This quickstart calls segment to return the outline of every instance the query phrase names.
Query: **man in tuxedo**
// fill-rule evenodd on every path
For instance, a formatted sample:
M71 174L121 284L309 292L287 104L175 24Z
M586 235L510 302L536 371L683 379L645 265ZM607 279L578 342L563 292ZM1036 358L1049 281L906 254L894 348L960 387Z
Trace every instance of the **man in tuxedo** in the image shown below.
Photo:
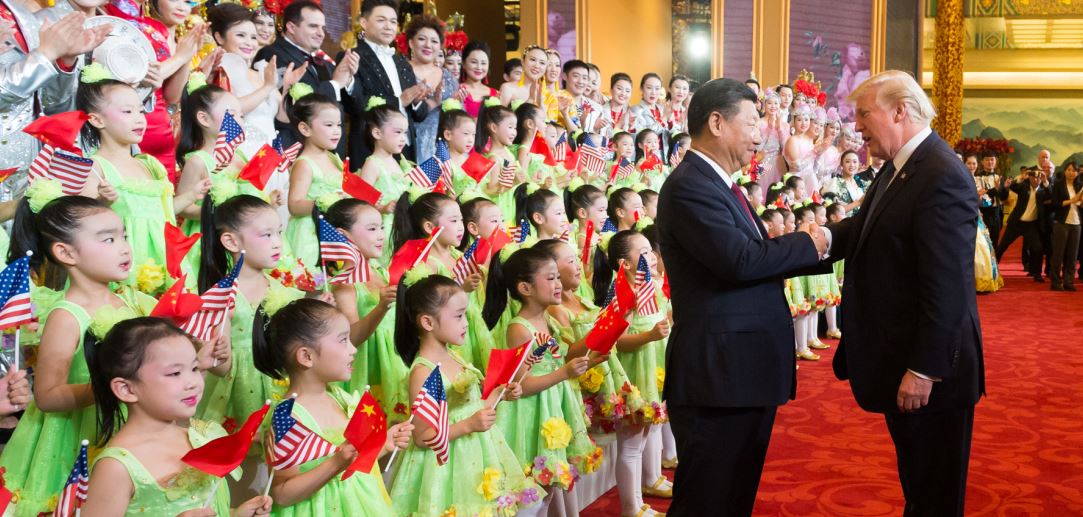
M936 112L916 80L902 71L884 71L861 84L848 98L856 104L856 124L872 154L887 161L868 191L858 214L830 227L833 243L831 260L847 260L843 292L843 336L832 365L839 380L848 379L858 404L867 411L884 414L896 451L900 480L906 501L904 516L962 516L975 405L985 388L981 333L974 287L974 258L978 203L971 175L948 144L928 127Z
M866 185L871 184L871 183L879 173L885 162L883 159L874 156L870 158L870 166L856 175L862 179Z
M793 325L784 293L784 279L804 268L815 267L828 248L829 236L813 223L792 234L770 239L731 176L749 163L760 141L755 94L743 82L717 78L698 88L687 111L692 150L662 186L658 208L659 246L667 267L672 294L674 325L667 348L667 379L664 393L680 459L674 484L674 499L669 514L675 516L723 515L746 516L751 514L777 407L795 396L796 382ZM622 508L622 514L635 514L638 509Z
M298 0L289 4L283 12L283 31L281 37L257 53L255 61L267 61L276 56L280 74L291 64L296 67L307 66L300 81L312 87L314 92L340 102L344 95L349 95L353 88L353 78L359 66L359 56L353 52L346 53L337 64L321 49L325 36L325 18L320 5L310 0ZM301 140L291 124L276 121L275 127L281 135L285 148ZM346 139L341 139L338 152L344 154Z
M1040 207L1048 193L1049 182L1042 172L1036 169L1025 168L1017 180L1011 183L1009 189L1017 194L1017 200L1006 225L1004 233L996 249L996 260L1000 264L1006 250L1018 237L1022 236L1025 249L1024 265L1027 272L1037 283L1042 281L1043 250L1040 234Z
M360 58L360 65L354 77L354 91L349 100L348 109L351 115L349 154L353 166L358 169L372 152L366 136L365 115L370 97L382 97L387 105L399 110L407 118L409 125L408 144L403 153L407 159L413 160L414 123L425 120L429 109L424 100L433 90L430 86L418 81L407 59L397 54L391 45L398 32L397 2L393 0L363 0L361 7L362 23L364 30L356 50Z

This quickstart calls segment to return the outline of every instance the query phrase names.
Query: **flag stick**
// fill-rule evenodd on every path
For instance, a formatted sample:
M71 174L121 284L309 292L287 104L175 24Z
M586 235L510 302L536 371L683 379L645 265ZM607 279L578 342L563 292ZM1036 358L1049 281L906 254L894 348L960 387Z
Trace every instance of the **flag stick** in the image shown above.
M389 470L399 449L396 447L393 451L383 471L385 474ZM412 412L406 423L412 423L414 416Z
M222 327L225 322L224 322L217 327L218 332L214 339L211 341L212 351L213 352L214 343L215 343L220 339L223 332ZM215 357L213 360L212 368L216 368L219 364L219 360Z
M219 477L215 483L215 484L203 507L207 508L211 507L213 501L216 493L221 483L223 478Z
M267 484L262 494L264 498L268 496L271 489L275 474L277 470L272 468Z
M14 343L14 358L13 362L12 371L19 371L20 353L20 338L21 326L18 327L16 327Z
M323 283L323 287L324 295L328 293L330 289L330 279L329 279L326 267L326 261L321 261L321 268L324 281Z
M519 373L522 367L526 360L525 355L533 353L529 346L524 352L524 357L517 366L516 370L514 370L510 378L509 382L515 382L514 380ZM507 388L507 383L501 389L498 397L494 403L491 409L495 410L497 406L502 400ZM532 338L529 343L532 343L536 340Z
M411 269L421 263L431 249L435 241L444 229L441 225L435 231L430 237L428 241L418 257L414 262L411 267Z

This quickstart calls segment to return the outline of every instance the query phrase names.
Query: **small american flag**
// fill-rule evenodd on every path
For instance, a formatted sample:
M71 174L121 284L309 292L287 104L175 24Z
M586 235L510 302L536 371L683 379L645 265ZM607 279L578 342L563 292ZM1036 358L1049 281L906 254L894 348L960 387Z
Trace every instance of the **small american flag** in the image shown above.
M572 244L572 241L570 231L570 226L560 234L557 239L568 244Z
M34 319L30 296L29 279L29 256L25 256L11 262L0 274L0 330L8 329L21 325L32 323Z
M456 262L453 268L453 275L455 280L458 284L462 285L470 275L476 274L481 272L476 253L479 241L475 240L466 250L462 256Z
M40 178L47 178L56 180L61 184L64 195L76 195L81 194L93 166L93 160L57 149L48 144L44 144L41 150L29 167L28 178L31 182Z
M559 137L554 146L554 150L553 155L555 160L559 163L565 161L567 157L568 145L566 132L562 132Z
M236 147L245 142L245 134L243 129L232 115L228 111L224 116L215 143L213 154L216 161L216 167L215 172L222 169L230 163L234 156Z
M448 195L454 198L456 195L453 185L453 178L454 170L453 170L451 158L447 144L443 139L439 139L436 143L434 158L438 161L441 172L441 178Z
M604 222L601 228L600 232L617 232L618 229L611 219L607 217Z
M634 164L625 157L621 157L620 161L614 165L614 171L610 179L622 180L628 178L634 171Z
M432 190L443 174L443 168L441 162L434 156L411 169L407 174L409 179L417 186L427 190Z
M519 244L524 242L530 234L530 224L526 219L522 219L518 225L509 226L509 230L508 232L514 243Z
M243 251L233 269L220 281L201 295L202 305L200 310L181 326L182 330L197 339L208 342L212 337L212 331L224 321L229 310L234 304L238 287L236 281L238 275L244 259Z
M295 143L289 147L284 149L280 137L276 137L272 143L273 148L285 159L280 163L275 172L280 173L287 172L290 168L304 146L299 142Z
M511 188L516 185L516 166L511 162L505 160L498 177L498 182L502 187Z
M658 307L655 297L656 289L651 276L650 268L645 255L640 255L638 264L635 275L637 312L642 315L651 315L658 312Z
M279 403L272 415L272 429L274 436L274 443L270 450L270 464L274 469L279 470L294 467L329 455L335 452L335 446L315 433L291 416L295 400L291 397Z
M527 371L535 364L539 363L547 351L549 351L550 345L548 341L543 342L539 340L537 348L536 346L524 361L522 368ZM538 340L540 334L535 334L535 340Z
M87 499L89 477L88 466L88 441L84 440L81 445L80 450L73 467L64 487L60 492L56 507L53 513L53 517L69 517L76 514L77 510Z
M680 153L681 144L678 140L674 145L670 153L669 160L669 165L673 168L677 167L680 163L683 157Z
M323 262L331 262L342 261L347 264L340 272L330 279L331 284L351 284L368 282L369 274L367 260L350 239L338 231L320 215L318 219L318 233L320 257Z
M437 365L428 377L419 391L410 411L434 428L436 435L430 440L424 442L436 453L438 464L443 465L448 462L449 435L448 408L445 391L439 365Z
M580 165L586 170L593 174L599 174L604 170L605 164L605 149L602 147L595 147L588 142L583 145L580 151L579 156Z
M554 358L560 358L559 346L557 340L550 334L542 332L539 332L534 335L536 342L540 345L545 345L547 349Z

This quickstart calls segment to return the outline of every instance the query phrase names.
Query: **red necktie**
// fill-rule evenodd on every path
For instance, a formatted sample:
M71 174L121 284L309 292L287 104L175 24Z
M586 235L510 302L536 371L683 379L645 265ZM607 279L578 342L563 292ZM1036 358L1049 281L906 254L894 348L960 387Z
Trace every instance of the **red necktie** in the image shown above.
M331 65L332 67L336 65L335 61L328 56L325 52L321 50L317 50L312 56L318 61L322 61L327 63Z
M739 203L742 207L746 213L755 228L756 225L756 220L753 216L748 204L747 200L741 190L739 186L735 182L731 186L732 192L738 197Z

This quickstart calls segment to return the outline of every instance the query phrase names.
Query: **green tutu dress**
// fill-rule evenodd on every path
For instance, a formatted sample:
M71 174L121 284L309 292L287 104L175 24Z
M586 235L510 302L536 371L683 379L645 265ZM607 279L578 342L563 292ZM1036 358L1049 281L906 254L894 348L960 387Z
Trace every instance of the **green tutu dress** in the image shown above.
M515 186L502 192L495 196L486 196L499 207L506 223L510 225L516 223L516 210L514 194ZM490 155L486 155L487 158L497 161L501 165L489 173L499 175L503 166L504 158L500 156ZM518 145L512 145L507 147L507 151L513 156L517 155L518 149ZM483 178L483 183L489 181L489 178ZM517 178L516 187L519 183Z
M326 484L307 499L290 506L284 507L275 504L271 514L275 516L380 517L393 515L390 499L380 475L378 462L374 462L371 472L365 473L356 473L345 480L341 480L341 475L335 475ZM322 429L302 405L294 403L292 416L314 433L333 444L341 444L346 441L343 434L345 429ZM352 416L360 401L360 396L348 393L340 388L329 386L328 393L340 406L344 414ZM301 474L310 471L326 461L330 456L326 456L303 463L299 467ZM272 442L274 437L269 435L267 439Z
M398 200L409 187L409 181L401 169L388 170L384 160L376 160L371 156L366 160L372 160L379 170L379 175L372 186L381 192L379 203L384 204ZM383 222L385 235L388 243L392 242L391 235L394 219L393 214L381 214ZM383 263L389 264L394 251L390 244L384 247L383 257Z
M235 305L230 324L230 331L232 360L229 373L223 377L211 375L206 376L204 394L196 414L201 419L221 423L228 429L241 424L250 414L263 406L266 400L281 401L289 381L272 379L257 370L254 365L252 347L252 329L255 315L260 306L272 300L278 305L304 297L303 291L283 286L275 280L269 278L269 287L264 300L254 304L246 299L242 291L238 290Z
M498 406L497 427L501 429L509 445L537 483L543 486L569 490L581 474L593 471L598 466L593 459L600 454L588 433L589 426L579 391L569 382L561 382L541 392L515 400L501 402ZM559 349L546 352L540 360L531 367L531 376L544 376L564 366L563 353ZM540 333L530 322L517 316L511 323L521 325L537 337ZM540 344L536 338L528 347L531 351ZM560 343L559 336L553 336Z
M805 288L804 283L800 277L790 278L785 280L785 288L784 293L790 308L791 316L794 318L808 314L811 309L811 305L809 304L805 294Z
M804 284L805 296L811 311L816 312L820 312L829 306L837 305L839 299L841 298L835 274L833 273L825 273L827 274L812 275L799 278Z
M448 464L439 465L434 450L413 443L400 454L391 492L394 515L418 517L493 515L514 515L518 509L532 506L545 496L545 491L524 474L522 466L506 442L500 430L495 427L487 431L465 434L449 442ZM441 372L448 405L448 421L450 426L469 418L484 406L481 397L481 372L468 364L451 351L451 356L463 367L460 375L452 382ZM410 369L422 366L433 370L437 365L418 355Z
M342 191L342 163L338 156L329 152L328 155L337 169L332 171L321 170L309 157L299 156L296 163L303 162L307 163L312 173L312 179L307 194L306 199L315 203L321 211L325 211L333 204L345 196ZM294 256L302 261L306 267L318 269L317 259L319 252L319 243L314 222L310 214L304 214L300 216L292 216L288 223L286 231L286 240L289 244Z
M657 424L663 423L668 419L665 402L661 399L662 383L665 374L664 361L659 362L659 349L665 350L667 339L652 341L632 352L619 352L615 353L624 368L630 385L622 390L626 398L625 421L631 420L636 423ZM667 318L666 310L669 304L660 288L656 288L655 295L659 311L650 315L642 315L636 312L627 331L628 334L637 334L651 331L657 323ZM639 410L629 410L627 406L637 406Z
M6 469L4 476L5 486L15 494L15 517L33 517L42 512L51 512L55 509L59 495L71 471L83 439L95 442L97 434L95 409L93 405L67 412L44 412L32 399L0 456L0 467ZM68 312L77 320L79 327L79 342L74 351L67 378L67 384L80 385L89 384L90 380L84 347L87 331L96 336L103 336L115 322L149 314L156 303L155 299L123 286L117 295L125 304L121 307L104 306L93 317L80 306L64 299L59 299L50 307L41 311L40 329L44 329L51 314L59 309ZM93 460L96 452L92 448L89 454Z
M614 431L616 426L621 422L627 413L642 410L642 399L637 399L637 407L628 407L625 394L632 390L623 366L614 352L610 353L606 360L593 367L579 377L577 381L584 403L585 413L593 429L606 433ZM562 305L559 309L565 311L571 323L571 327L559 327L561 338L566 345L570 345L584 338L596 323L600 310L587 299L580 297L579 301L588 309L576 316Z
M176 225L173 203L174 189L162 164L151 155L141 154L134 157L145 167L152 179L128 179L122 176L114 165L100 156L92 156L95 163L99 165L105 180L116 189L119 198L110 206L123 220L131 247L133 260L128 283L150 294L165 291L164 281L155 290L148 287L146 278L154 277L165 279L166 255L164 231L166 221Z
M355 357L352 378L346 385L347 392L364 392L367 384L387 416L390 426L408 419L409 407L412 400L408 393L408 382L409 370L396 350L394 341L395 307L392 306L368 340L358 346L358 351ZM359 319L364 317L374 310L380 299L380 290L359 282L353 286L355 293ZM387 271L370 263L371 271L387 281L388 277Z
M209 497L214 493L214 499L211 507L219 516L228 516L230 512L230 500L229 491L223 487L215 491L219 478L187 466L163 487L158 481L132 453L123 447L107 447L98 454L94 461L95 465L103 459L108 458L115 460L122 464L127 471L134 486L134 493L125 512L125 516L146 515L174 516L189 510L203 508ZM212 440L226 435L225 429L216 424L199 420L192 420L188 429L188 437L192 448L198 448Z

